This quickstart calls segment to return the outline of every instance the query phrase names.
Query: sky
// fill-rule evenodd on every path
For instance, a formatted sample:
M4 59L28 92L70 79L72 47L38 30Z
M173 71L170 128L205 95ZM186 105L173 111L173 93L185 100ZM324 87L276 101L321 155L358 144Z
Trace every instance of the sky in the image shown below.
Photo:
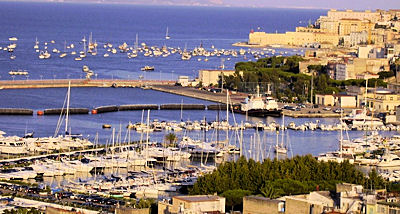
M371 10L380 9L400 9L400 0L13 0L16 1L41 1L82 2L105 3L124 3L146 5L174 5L197 6L216 6L239 7L248 7L281 8L298 8L321 9L346 9L363 10L367 9Z

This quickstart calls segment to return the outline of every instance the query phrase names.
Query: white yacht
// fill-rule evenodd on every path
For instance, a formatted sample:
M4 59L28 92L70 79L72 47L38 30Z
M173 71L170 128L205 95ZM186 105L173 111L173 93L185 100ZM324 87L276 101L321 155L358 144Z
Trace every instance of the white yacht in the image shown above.
M0 153L7 154L24 154L28 153L26 143L23 141L19 141L12 138L6 138L2 137L4 138L0 138Z
M382 121L378 118L375 118L371 116L368 116L367 113L366 109L354 109L350 115L342 119L346 124L351 125L353 126L351 127L361 127L365 126L374 127L382 126L384 125Z
M396 167L400 166L400 157L397 155L386 152L382 157L378 164L376 165L379 167Z
M257 84L257 92L255 95L245 99L246 100L240 104L242 105L234 107L234 111L241 114L246 114L249 116L264 117L269 116L273 116L280 117L282 114L282 109L279 108L277 103L275 99L271 97L268 97L264 98L260 95L259 91L259 87Z

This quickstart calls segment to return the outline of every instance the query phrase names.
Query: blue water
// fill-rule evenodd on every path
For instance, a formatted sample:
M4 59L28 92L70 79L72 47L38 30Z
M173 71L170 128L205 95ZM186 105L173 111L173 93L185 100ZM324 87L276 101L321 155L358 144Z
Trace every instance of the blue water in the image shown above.
M167 7L119 5L50 3L34 3L0 2L0 47L9 45L8 37L18 37L17 47L14 53L16 60L10 60L10 53L0 50L0 79L27 79L83 78L82 66L87 65L97 74L97 78L138 78L141 74L146 79L176 79L178 75L197 76L198 69L213 69L219 66L223 58L227 69L233 69L235 62L245 61L240 57L229 60L225 57L209 57L209 62L199 61L194 57L189 61L181 61L179 55L172 55L168 57L145 57L141 55L133 59L128 59L125 53L118 53L107 58L102 57L105 52L102 44L111 43L115 47L125 42L132 46L138 33L140 43L144 42L150 46L186 47L190 50L202 43L205 48L211 50L212 45L219 49L240 49L230 44L247 40L250 29L272 32L282 32L293 29L310 19L314 20L327 12L322 10L217 8L189 7ZM72 88L71 93L71 107L82 107L91 109L97 106L131 104L193 103L211 104L210 102L148 90L125 88ZM105 130L100 127L104 124L110 124L118 130L120 124L125 135L125 127L129 121L136 122L142 119L142 111L124 111L93 115L71 115L70 126L73 133L79 132L93 140L97 132L100 138L100 143L105 143L110 138L111 130ZM0 107L40 109L62 107L67 90L63 87L53 89L34 89L0 90ZM34 116L0 116L0 129L10 135L23 135L26 130L35 132L35 136L53 136L59 116ZM338 145L338 132L324 132L320 131L300 132L288 131L293 154L316 154L337 149ZM80 42L85 35L87 40L91 32L99 45L98 56L88 56L82 61L76 61L69 55L62 59L53 53L49 60L40 60L33 47L37 36L40 48L44 48L44 42L48 42L48 51L56 48L62 51L65 41L69 44L74 44L77 52L83 49ZM182 111L183 120L199 120L205 117L210 121L216 120L217 111ZM180 121L180 111L165 111L157 110L150 113L151 119ZM261 149L266 153L275 141L275 134L271 132L260 133L260 138L264 143ZM12 69L20 69L29 71L29 76L25 77L18 76L12 77L7 73ZM274 121L281 123L281 118L248 118L250 122L263 121L267 123ZM253 129L244 133L246 152L250 147L250 139L254 134ZM145 65L154 65L157 71L144 73L139 69ZM298 124L317 119L298 119L286 118L286 125L293 120ZM166 132L150 134L151 139L161 141ZM337 119L320 119L321 123L335 123ZM286 51L290 54L295 54L300 52L286 49L278 49L277 52ZM202 133L192 132L187 134L195 138L201 137ZM171 40L165 40L165 32L168 25ZM242 115L235 115L238 123L247 119ZM360 137L362 132L349 132L351 137ZM216 133L209 132L209 140L215 140ZM132 139L140 140L140 134L133 134ZM220 112L221 119L225 119L225 112ZM221 139L225 139L225 134L221 134ZM235 141L231 132L229 137ZM230 113L230 122L234 116ZM51 39L56 44L50 44Z
M198 61L196 57L189 61L181 61L179 55L172 55L166 58L160 57L156 58L140 56L136 58L128 59L125 53L112 54L107 58L102 57L105 51L102 44L111 43L115 47L126 42L129 46L133 46L137 33L139 37L139 44L143 42L150 46L156 46L160 47L165 44L169 47L182 48L186 46L190 51L201 44L210 51L212 45L219 49L240 49L230 46L233 42L246 41L251 29L258 29L271 32L293 30L299 25L310 19L314 20L327 11L320 10L262 9L220 8L186 7L166 7L123 5L84 4L54 3L34 3L0 2L0 47L9 45L8 38L13 36L18 37L17 47L14 53L16 60L10 60L10 53L0 50L0 79L13 79L8 73L11 69L20 69L29 71L29 79L80 78L84 76L81 70L83 65L87 65L96 73L98 78L137 78L141 75L148 79L176 79L178 75L197 76L198 69L216 69L221 63L221 58L225 58L225 65L227 69L233 69L235 62L244 60L240 57L229 60L225 57L210 57L208 62ZM60 58L54 53L49 60L40 60L33 48L36 36L40 43L39 48L44 51L44 42L48 42L47 49L51 52L54 47L63 52L64 42L75 45L74 50L78 52L83 50L83 44L79 43L85 35L87 40L92 31L93 37L99 44L98 56L89 56L81 61L74 61L74 56L70 55L64 58ZM152 65L156 67L155 73L142 73L139 68L145 65ZM170 40L165 40L165 34L167 26L169 30ZM26 77L15 76L14 79L25 79ZM51 40L55 40L55 44L50 44Z

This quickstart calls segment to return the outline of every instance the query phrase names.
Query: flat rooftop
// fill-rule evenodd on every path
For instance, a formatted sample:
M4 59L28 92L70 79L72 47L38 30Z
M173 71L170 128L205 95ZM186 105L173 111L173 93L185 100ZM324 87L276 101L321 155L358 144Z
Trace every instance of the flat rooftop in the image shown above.
M221 199L223 197L221 197L214 195L196 195L194 196L176 196L172 197L174 198L185 201L190 202L199 202L212 201L216 201Z

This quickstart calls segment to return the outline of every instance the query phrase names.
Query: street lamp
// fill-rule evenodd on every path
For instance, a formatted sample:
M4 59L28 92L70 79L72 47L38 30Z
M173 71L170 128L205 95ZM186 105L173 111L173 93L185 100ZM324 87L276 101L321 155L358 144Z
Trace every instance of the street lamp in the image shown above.
M95 75L96 81L97 79L98 74L96 72Z

